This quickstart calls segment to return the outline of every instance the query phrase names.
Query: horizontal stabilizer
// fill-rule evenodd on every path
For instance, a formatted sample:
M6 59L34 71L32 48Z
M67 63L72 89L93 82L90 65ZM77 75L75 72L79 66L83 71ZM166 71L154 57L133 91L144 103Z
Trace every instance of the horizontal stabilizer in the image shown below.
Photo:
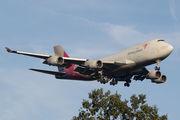
M12 50L7 47L4 48L8 51L6 52L12 52Z
M52 71L47 70L33 69L28 69L30 70L43 73L47 74L56 75L62 75L66 74L66 72L62 72Z

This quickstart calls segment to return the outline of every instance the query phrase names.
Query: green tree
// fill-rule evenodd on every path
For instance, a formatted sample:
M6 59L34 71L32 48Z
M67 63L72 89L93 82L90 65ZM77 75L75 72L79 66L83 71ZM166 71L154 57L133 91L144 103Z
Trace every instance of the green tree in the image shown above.
M112 93L108 90L107 92L103 93L103 89L101 88L102 89L92 90L92 92L88 93L90 101L84 99L82 103L82 108L80 108L78 116L74 116L73 119L74 120L117 120L115 119L124 120L167 120L168 115L159 116L158 111L159 110L156 105L152 106L153 107L147 105L146 102L146 95L141 94L137 96L133 94L130 98L130 108L128 105L128 100L121 101L121 95L116 92L115 94L110 94Z

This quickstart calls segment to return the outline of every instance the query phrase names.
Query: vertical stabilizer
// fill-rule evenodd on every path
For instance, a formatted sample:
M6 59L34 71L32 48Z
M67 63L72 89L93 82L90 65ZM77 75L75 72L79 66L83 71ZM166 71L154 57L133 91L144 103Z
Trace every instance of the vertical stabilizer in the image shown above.
M54 50L55 56L65 57L69 57L60 45L56 45L58 46L54 46ZM66 72L64 68L60 67L58 67L58 70L61 72Z
M56 56L65 57L69 57L60 45L56 45L58 46L54 46L55 57Z

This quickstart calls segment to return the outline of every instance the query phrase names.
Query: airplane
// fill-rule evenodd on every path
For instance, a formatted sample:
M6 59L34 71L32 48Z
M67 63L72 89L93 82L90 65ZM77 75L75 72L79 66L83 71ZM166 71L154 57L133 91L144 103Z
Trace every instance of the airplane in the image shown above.
M28 69L34 71L54 75L56 79L68 79L72 80L91 81L96 80L102 84L110 82L110 85L116 85L120 81L125 81L124 86L129 88L132 79L137 81L138 80L142 81L145 79L150 79L152 83L156 83L158 84L163 83L167 81L166 75L162 75L160 71L159 63L170 55L173 50L173 46L166 42L162 39L157 39L145 42L128 48L115 54L102 58L96 60L88 59L70 58L60 45L54 46L55 56L39 54L17 51L12 50L6 47L5 49L10 53L13 53L25 55L42 59L44 59L43 63L52 66L57 66L59 71L55 71L36 69ZM145 66L151 65L156 64L155 70L146 70Z

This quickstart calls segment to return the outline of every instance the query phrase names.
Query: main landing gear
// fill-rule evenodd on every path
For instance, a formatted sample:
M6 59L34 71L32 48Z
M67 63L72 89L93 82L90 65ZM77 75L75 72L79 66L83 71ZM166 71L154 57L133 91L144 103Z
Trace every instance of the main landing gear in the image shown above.
M102 83L100 84L105 84L109 82L111 79L111 78L107 78L103 77L99 79L96 81ZM113 86L118 84L118 82L119 81L115 80L115 78L112 78L112 81L111 80L110 85L114 85Z
M100 82L101 84L105 84L109 82L109 81L112 79L103 77L99 79L97 79L97 82Z
M114 85L113 86L118 84L118 80L117 82L115 79L114 77L110 83L110 85Z
M124 85L125 87L129 87L131 82L130 77L129 79L125 79L121 80L114 78L110 79L112 78L102 77L98 79L97 78L97 82L100 82L101 84L105 84L109 82L109 80L110 82L111 80L110 85L113 85L114 86L118 84L118 81L125 81Z
M114 77L110 83L110 85L114 85L113 86L118 84L118 79L117 81ZM128 78L124 84L125 87L129 87L131 82L130 78L129 80Z
M128 81L127 79L125 84L124 82L124 85L125 87L129 87L131 82L130 78Z

